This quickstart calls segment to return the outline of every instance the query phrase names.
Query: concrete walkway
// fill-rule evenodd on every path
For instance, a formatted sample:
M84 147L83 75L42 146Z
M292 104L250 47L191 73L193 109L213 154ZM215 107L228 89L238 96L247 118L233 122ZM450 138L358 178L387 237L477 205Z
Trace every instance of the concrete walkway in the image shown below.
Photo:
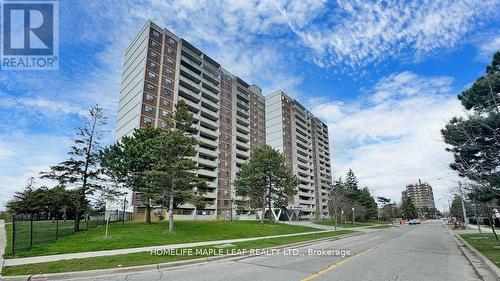
M286 221L285 224L304 226L314 228L316 228L333 231L335 227L331 225L327 225L317 224L310 221ZM337 230L350 230L357 231L365 233L376 231L378 230L376 229L370 228L374 226L365 226L361 227L347 228L337 227ZM384 223L380 223L380 225L384 225ZM393 225L396 226L398 225Z
M454 229L454 231L458 234L472 234L476 233L479 234L478 225L468 224L468 228L466 229ZM484 233L493 233L491 226L489 226L481 225L481 232ZM495 227L495 231L498 233L496 234L500 234L500 229L496 228Z
M221 244L243 242L263 239L295 236L328 232L334 231L333 229L324 230L289 234L259 237L243 238L223 240L210 241L176 244L153 246L112 250L86 252L63 254L33 257L10 259L6 259L3 266L12 266L30 264L55 261L75 259L109 256L142 252L150 252L153 250L159 250L172 249L187 248L203 246L217 245ZM319 226L314 224L314 227Z
M4 259L3 256L7 241L6 235L5 226L4 220L0 220L0 276L1 274L4 263Z

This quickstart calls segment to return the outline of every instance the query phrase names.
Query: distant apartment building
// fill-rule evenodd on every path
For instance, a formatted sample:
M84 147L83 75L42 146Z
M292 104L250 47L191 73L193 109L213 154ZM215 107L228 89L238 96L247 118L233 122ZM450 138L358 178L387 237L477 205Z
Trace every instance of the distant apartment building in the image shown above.
M199 142L195 159L198 164L197 176L207 181L209 186L208 192L204 195L208 204L204 210L196 210L198 217L211 219L228 215L235 192L232 183L239 171L239 167L249 158L251 152L266 143L265 114L265 100L259 87L249 84L223 68L220 64L197 48L168 30L148 21L125 52L116 131L116 139L120 140L124 135L129 135L137 128L149 126L166 128L168 119L178 102L182 100L187 104L194 118L193 134ZM140 214L143 210L140 194L131 194L129 200L132 204L128 209ZM193 216L195 211L194 206L186 204L175 210L177 216Z
M290 198L288 209L293 210L299 210L302 218L320 218L328 213L328 193L332 182L328 127L295 100L291 98L280 90L266 96L265 106L266 128L266 143L283 153L287 165L292 168L294 173L300 181L296 195Z
M406 186L406 188L402 193L403 198L410 197L415 206L419 212L423 208L427 208L431 209L435 208L435 204L433 194L432 187L427 183L422 182L419 178L418 183L414 184L410 184Z

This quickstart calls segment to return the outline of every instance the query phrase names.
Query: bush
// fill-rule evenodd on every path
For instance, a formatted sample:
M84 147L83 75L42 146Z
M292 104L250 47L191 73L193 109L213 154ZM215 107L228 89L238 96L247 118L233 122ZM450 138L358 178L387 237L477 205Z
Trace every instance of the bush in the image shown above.
M0 220L6 220L4 221L9 222L11 219L11 217L9 213L7 212L0 212Z

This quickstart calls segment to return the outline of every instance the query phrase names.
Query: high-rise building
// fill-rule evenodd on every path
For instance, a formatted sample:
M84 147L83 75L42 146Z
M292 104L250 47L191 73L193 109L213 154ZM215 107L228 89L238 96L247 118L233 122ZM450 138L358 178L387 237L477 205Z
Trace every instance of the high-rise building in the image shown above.
M228 215L234 195L233 181L237 175L240 165L249 158L250 152L266 143L264 99L260 87L249 84L222 68L220 64L188 42L168 30L148 21L127 49L124 61L115 139L120 140L123 136L131 134L134 129L147 126L166 128L168 119L176 104L181 100L187 104L194 118L193 134L199 142L197 149L198 177L205 179L210 187L204 196L208 204L204 210L196 210L198 215L214 218ZM140 194L133 194L129 200L132 204L133 211L139 214L143 212ZM187 204L176 210L176 215L193 216L195 211L195 207Z
M266 96L265 106L266 128L266 139L267 143L284 154L286 164L293 169L300 182L296 195L289 199L289 210L299 210L302 218L320 218L328 213L328 194L332 183L328 127L295 100L291 98L280 90Z
M419 212L423 208L427 208L431 209L435 208L435 204L433 194L432 187L427 183L422 182L419 178L418 183L414 184L410 184L406 186L406 189L402 192L403 200L406 196L410 197L415 206Z

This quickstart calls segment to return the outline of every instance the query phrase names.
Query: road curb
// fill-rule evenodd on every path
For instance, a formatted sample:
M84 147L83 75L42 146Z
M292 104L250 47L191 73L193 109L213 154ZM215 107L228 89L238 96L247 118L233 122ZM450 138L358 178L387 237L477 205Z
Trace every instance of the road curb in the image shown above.
M215 256L171 262L156 264L117 268L70 272L48 274L32 275L8 276L0 277L0 280L5 281L24 281L47 280L65 280L86 279L96 277L101 277L112 276L117 274L141 272L159 270L171 268L179 268L184 266L188 266L196 264L202 264L219 260L238 260L254 256L249 254L238 254L236 255L229 255ZM304 247L316 243L325 241L333 241L363 235L366 233L357 232L341 235L334 237L329 237L282 245L274 247L264 248L262 249L279 249L291 247Z
M476 272L483 280L487 281L491 281L500 280L500 270L497 266L481 253L473 247L466 241L452 230L444 223L444 226L450 234L464 255L469 261L474 268Z

